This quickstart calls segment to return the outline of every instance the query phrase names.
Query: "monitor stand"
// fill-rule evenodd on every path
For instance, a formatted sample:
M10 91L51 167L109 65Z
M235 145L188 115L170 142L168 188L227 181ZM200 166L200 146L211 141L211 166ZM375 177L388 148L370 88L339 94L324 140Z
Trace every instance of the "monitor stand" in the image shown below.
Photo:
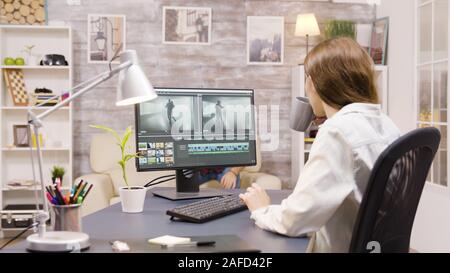
M174 201L180 200L199 199L216 197L221 196L229 195L233 194L224 190L208 189L200 189L200 174L199 170L193 170L186 175L185 176L186 170L176 170L176 190L168 188L162 189L155 188L150 191L154 194L153 195Z

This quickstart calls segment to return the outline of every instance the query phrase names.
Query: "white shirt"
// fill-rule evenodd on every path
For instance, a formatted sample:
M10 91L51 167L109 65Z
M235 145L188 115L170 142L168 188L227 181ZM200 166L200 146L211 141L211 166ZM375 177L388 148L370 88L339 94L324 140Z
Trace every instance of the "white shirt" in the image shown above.
M318 134L312 147L309 159L301 173L293 193L279 205L273 205L256 210L252 213L251 217L260 228L292 237L296 237L315 232L307 251L318 252L348 252L352 235L353 228L361 201L365 191L372 168L379 155L395 140L400 137L400 131L388 117L382 113L380 105L356 103L343 108L320 127Z

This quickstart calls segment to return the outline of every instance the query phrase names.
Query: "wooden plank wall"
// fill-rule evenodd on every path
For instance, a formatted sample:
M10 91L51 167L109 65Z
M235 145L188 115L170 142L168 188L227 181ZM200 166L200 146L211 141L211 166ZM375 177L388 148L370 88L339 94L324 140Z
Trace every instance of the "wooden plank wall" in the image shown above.
M375 17L376 10L371 6L363 4L339 4L325 1L253 0L181 0L176 1L156 0L81 0L82 6L68 6L64 0L49 0L48 5L49 20L64 20L72 26L74 31L74 80L76 84L106 69L104 65L87 64L87 14L92 13L115 14L125 14L127 21L126 48L137 50L145 71L155 86L176 87L249 88L255 89L257 105L280 105L280 140L277 152L263 152L263 164L262 171L279 176L287 187L290 183L290 131L288 127L288 116L290 105L291 67L301 62L305 52L305 39L294 36L296 15L300 13L315 13L322 28L325 21L331 19L349 19L361 23L371 22ZM133 108L118 108L114 107L115 93L114 80L102 85L98 90L83 97L75 103L74 130L74 177L90 172L89 161L89 146L91 135L98 132L88 127L91 124L103 124L118 129L124 129L127 125L134 124ZM211 46L163 45L161 32L162 22L162 7L171 5L186 6L211 7L213 12L212 25L212 42ZM246 66L246 16L285 16L285 64L281 66ZM316 43L322 38L314 38L312 43Z

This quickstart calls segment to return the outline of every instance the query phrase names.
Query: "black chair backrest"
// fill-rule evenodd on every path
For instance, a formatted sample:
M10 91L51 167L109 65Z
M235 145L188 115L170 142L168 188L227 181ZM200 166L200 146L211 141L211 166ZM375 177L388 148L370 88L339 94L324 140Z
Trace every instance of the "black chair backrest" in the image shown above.
M376 161L370 176L365 194L360 207L353 231L349 252L354 253L380 252L387 253L409 253L410 240L413 223L424 185L435 155L438 149L441 137L439 130L435 128L424 128L415 130L398 139L385 150Z

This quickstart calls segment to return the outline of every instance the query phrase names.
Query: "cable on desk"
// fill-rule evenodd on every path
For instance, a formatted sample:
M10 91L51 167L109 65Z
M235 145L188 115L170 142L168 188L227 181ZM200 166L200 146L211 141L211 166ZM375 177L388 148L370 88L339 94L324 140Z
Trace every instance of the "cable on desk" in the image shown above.
M36 223L34 223L29 226L22 231L17 235L11 239L3 245L0 248L0 250L2 250L8 245L17 239L26 232L30 229L38 225L37 221Z
M153 186L170 181L175 179L175 177L170 178L162 181L160 181L150 184L146 184L149 185L145 187L149 187Z
M144 187L148 187L163 183L175 179L176 175L174 174L170 174L172 175L167 175L158 177L152 180L146 184L145 183ZM194 173L194 171L190 170L183 170L183 175L190 175ZM166 178L172 178L162 181L157 181L160 180L161 179L165 179ZM152 183L155 182L157 183Z
M143 186L145 187L149 187L153 185L155 184L151 184L154 182L161 179L168 178L170 177L171 178L170 180L174 179L175 178L175 174L171 174L173 175L167 175L158 177L152 180ZM165 180L164 182L166 182Z

